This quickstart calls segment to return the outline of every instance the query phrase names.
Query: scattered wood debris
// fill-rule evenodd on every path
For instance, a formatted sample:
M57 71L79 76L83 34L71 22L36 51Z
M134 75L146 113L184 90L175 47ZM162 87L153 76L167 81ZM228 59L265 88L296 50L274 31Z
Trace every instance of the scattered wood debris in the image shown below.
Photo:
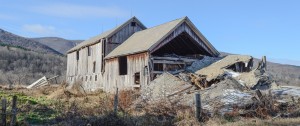
M47 79L45 76L41 78L35 82L25 88L29 89L36 88L37 88L45 86L49 84L49 81L54 80L56 81L57 84L57 82L56 78L60 76L55 76L51 78Z

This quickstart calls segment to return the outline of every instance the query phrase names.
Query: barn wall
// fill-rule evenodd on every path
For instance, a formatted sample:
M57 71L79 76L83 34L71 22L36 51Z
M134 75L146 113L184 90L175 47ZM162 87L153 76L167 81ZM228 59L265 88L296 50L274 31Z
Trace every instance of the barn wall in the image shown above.
M84 87L86 92L93 91L98 89L103 88L103 75L101 74L102 54L102 42L89 46L91 51L91 53L89 57L88 54L88 47L82 48L79 52L79 60L76 59L76 51L68 54L67 69L67 82L71 84L74 84L75 82L79 82L83 84L82 86ZM95 72L93 71L94 63L95 61Z
M139 22L136 22L136 26L131 26L131 23L130 23L125 26L118 32L113 35L109 38L107 39L106 46L105 57L108 54L118 46L121 44L133 34L138 31L140 31L144 29L140 26L142 25L137 23Z
M76 56L76 52L72 52L72 53L67 54L67 74L66 72L67 78L67 82L71 83L74 79L74 78L76 75L77 65Z
M138 88L138 85L135 85L134 80L134 74L137 72L141 73L140 74L140 86L139 88L148 84L149 78L149 74L148 69L145 73L145 65L147 69L148 67L148 57L149 59L148 53L143 53L139 54L131 55L127 56L127 75L119 75L119 65L118 58L115 58L106 60L105 72L104 81L104 90L110 92L116 91L115 90L117 86L120 90L123 89L133 89Z

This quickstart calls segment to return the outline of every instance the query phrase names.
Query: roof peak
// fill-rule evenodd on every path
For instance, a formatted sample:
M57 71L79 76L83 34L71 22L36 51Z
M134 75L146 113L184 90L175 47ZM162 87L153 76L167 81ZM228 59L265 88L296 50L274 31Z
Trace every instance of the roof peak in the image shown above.
M165 25L166 25L173 22L177 21L182 22L180 21L185 20L189 18L186 16L179 18L166 22L152 27L139 31L137 32L141 32L152 29L153 28L159 27Z
M148 28L140 21L139 20L137 17L134 16L132 17L131 18L127 20L123 23L115 27L113 27L113 28L103 32L82 42L68 51L68 53L72 52L79 49L92 44L99 42L100 39L104 38L109 37L117 32L124 27L124 26L132 21L138 22L141 26L144 29Z

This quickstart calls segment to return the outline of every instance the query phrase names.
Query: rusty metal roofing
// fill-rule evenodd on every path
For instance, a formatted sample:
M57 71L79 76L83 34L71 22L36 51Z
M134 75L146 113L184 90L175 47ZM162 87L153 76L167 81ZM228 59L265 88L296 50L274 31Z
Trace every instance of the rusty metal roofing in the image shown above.
M66 53L70 53L72 52L80 49L93 44L100 42L101 39L103 38L107 38L111 36L132 21L135 21L142 25L140 26L146 28L136 17L133 17L121 25L118 26L112 29L108 30L104 32L99 35L93 37L89 39L82 42L71 49Z
M166 37L175 29L184 22L186 21L188 23L192 25L192 27L195 27L191 22L187 17L183 17L157 26L140 31L135 33L124 42L105 57L106 59L111 58L112 58L124 55L128 55L143 52L150 50L150 48L154 46L159 42L163 40ZM220 55L219 54L219 53L205 38L199 31L195 28L197 33L200 33L197 35L201 38L214 54L216 56Z

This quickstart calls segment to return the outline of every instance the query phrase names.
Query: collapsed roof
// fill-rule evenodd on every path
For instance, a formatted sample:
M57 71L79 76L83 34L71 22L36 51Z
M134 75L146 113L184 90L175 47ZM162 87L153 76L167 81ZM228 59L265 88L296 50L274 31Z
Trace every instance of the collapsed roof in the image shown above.
M214 63L209 66L204 68L197 71L196 70L196 74L203 75L205 75L208 82L214 79L219 77L224 76L225 73L226 75L226 69L230 67L231 67L237 63L242 63L246 65L242 67L245 67L251 69L252 66L251 61L254 59L250 56L244 55L229 55L227 56L221 60Z

